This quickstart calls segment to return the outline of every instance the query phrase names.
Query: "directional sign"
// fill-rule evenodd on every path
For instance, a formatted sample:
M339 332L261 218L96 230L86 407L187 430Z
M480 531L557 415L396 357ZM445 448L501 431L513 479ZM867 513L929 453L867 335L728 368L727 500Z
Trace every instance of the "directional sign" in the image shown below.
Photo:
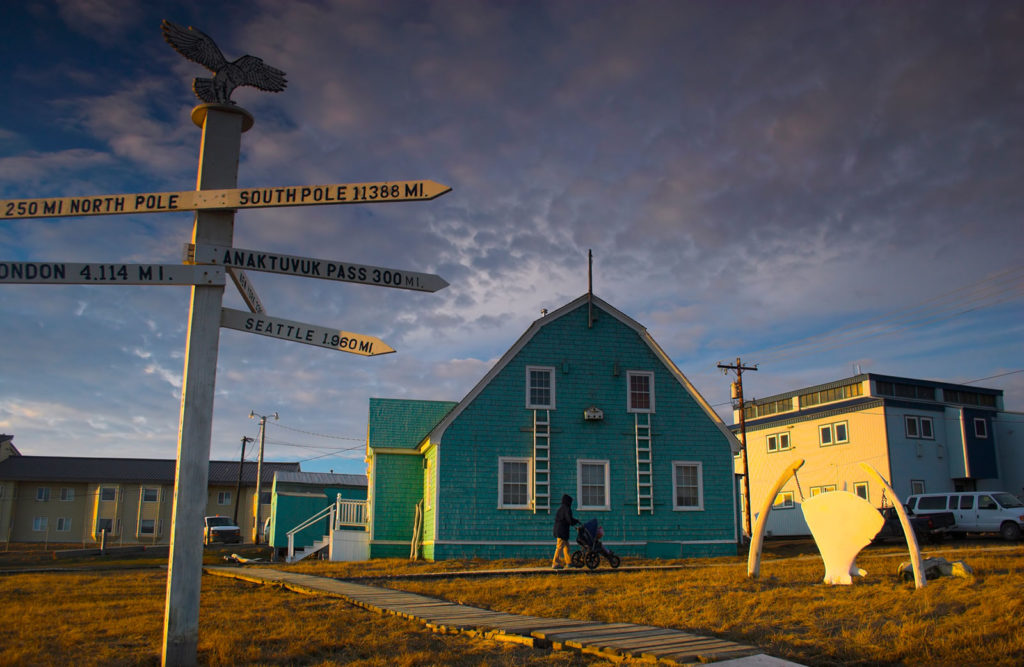
M221 326L280 339L333 349L365 356L373 356L395 352L395 350L382 341L374 337L284 319L249 313L229 308L221 308Z
M0 262L0 283L41 284L113 284L136 285L225 285L224 268L215 266L195 266L176 264L115 264L51 262Z
M240 293L243 299L251 312L259 314L265 313L265 310L259 297L247 275L243 270L229 267L227 271Z
M235 267L267 272L421 291L434 292L448 286L447 281L436 275L374 266L370 266L236 248L225 248L213 246L186 244L185 261L203 264L219 264L229 267Z
M0 219L83 216L203 210L214 210L314 205L422 201L434 199L450 191L451 187L429 180L417 180L258 188L194 190L187 191L10 200L0 200Z

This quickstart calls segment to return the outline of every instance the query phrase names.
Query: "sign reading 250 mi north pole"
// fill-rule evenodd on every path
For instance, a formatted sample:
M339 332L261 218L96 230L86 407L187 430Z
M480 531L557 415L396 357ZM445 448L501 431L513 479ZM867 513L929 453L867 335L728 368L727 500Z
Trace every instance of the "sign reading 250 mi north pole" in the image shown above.
M417 180L256 188L193 190L189 191L7 200L0 200L0 219L89 216L96 215L133 214L201 210L228 210L256 208L422 201L432 200L450 191L451 187L429 180Z

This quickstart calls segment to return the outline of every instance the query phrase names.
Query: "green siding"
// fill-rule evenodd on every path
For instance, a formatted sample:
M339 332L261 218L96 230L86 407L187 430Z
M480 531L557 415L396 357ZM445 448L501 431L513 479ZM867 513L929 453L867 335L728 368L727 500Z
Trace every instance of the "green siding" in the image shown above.
M434 426L457 404L449 401L436 401L370 398L369 405L368 440L370 448L380 447L391 448L416 449Z
M587 327L587 309L585 305L543 326L448 427L440 444L439 497L436 543L431 551L434 559L461 557L548 556L553 552L552 517L563 492L574 496L574 514L585 519L597 517L606 530L605 542L634 542L612 548L621 554L646 554L648 542L675 543L680 552L696 555L734 555L736 534L733 491L733 461L728 439L634 330L600 310L592 328ZM551 513L497 509L498 457L504 456L532 457L532 410L525 409L525 369L529 364L555 367L556 410L552 411ZM655 513L637 516L634 417L626 408L627 374L629 370L655 372L655 413L652 417ZM577 459L608 460L610 467L611 511L577 511ZM672 464L676 460L703 463L704 511L679 512L672 510ZM583 411L591 405L604 410L604 421L583 421ZM511 546L486 542L529 542L533 544ZM444 541L464 541L478 544L448 544Z
M416 505L423 497L423 456L418 454L390 454L374 453L374 465L370 482L373 486L371 557L408 556L413 529ZM404 547L379 543L399 541L404 543Z

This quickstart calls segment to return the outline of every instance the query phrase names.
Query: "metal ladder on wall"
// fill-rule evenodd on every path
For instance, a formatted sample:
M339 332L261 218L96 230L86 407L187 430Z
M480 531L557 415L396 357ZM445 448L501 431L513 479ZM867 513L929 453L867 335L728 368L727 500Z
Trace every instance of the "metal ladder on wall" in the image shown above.
M533 444L534 448L533 461L534 478L533 491L533 512L545 511L550 512L550 410L535 410L533 420Z
M653 478L651 416L649 413L635 413L636 466L637 486L637 499L638 515L647 512L653 514L654 509L653 496Z

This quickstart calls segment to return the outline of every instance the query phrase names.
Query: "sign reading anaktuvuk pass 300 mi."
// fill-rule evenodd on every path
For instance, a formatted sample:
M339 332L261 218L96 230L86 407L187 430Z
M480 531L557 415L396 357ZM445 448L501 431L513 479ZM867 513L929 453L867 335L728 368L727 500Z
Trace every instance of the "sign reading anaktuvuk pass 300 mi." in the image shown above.
M70 197L0 200L0 219L56 217L149 213L200 210L215 210L315 205L424 201L434 199L450 191L451 187L429 180L418 180L255 188L207 190Z

